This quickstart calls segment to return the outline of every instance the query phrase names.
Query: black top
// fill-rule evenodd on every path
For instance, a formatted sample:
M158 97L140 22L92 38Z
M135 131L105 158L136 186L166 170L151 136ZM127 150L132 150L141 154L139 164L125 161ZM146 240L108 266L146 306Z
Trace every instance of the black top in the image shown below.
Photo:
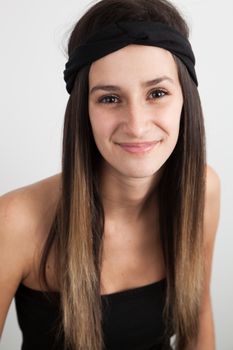
M163 321L162 314L165 298L166 278L151 284L127 290L104 295L101 295L103 310L103 325L104 339L106 346L106 350L164 350L172 349L170 346L170 339L166 340L162 339L165 329L165 325ZM22 350L63 350L63 336L59 338L57 344L55 341L56 329L59 316L59 308L60 292L48 292L49 299L40 291L32 289L20 283L15 295L15 302L18 321L23 337Z

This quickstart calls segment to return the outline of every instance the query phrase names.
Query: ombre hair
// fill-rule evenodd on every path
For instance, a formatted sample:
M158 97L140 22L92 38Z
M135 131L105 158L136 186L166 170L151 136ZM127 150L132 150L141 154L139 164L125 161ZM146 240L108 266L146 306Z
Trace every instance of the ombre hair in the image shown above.
M40 264L40 279L49 288L46 272L46 264L51 247L54 246L56 275L61 295L60 309L61 313L60 329L63 333L66 348L74 350L104 350L102 306L100 292L100 275L102 259L102 241L104 226L104 212L98 185L98 168L101 156L95 144L89 119L88 108L88 79L90 66L84 66L77 75L74 86L68 101L65 113L62 156L61 191L48 237L43 248ZM166 326L165 338L175 334L174 349L183 350L188 343L196 341L198 334L200 305L202 300L204 268L203 247L203 223L206 165L205 134L202 110L198 91L186 68L179 59L173 55L177 68L183 95L183 104L178 141L172 153L165 163L163 173L158 186L159 228L166 271L167 288L163 315ZM89 35L114 21L129 20L151 20L166 23L188 38L189 30L186 22L178 10L167 0L101 0L90 7L74 26L68 42L68 54Z

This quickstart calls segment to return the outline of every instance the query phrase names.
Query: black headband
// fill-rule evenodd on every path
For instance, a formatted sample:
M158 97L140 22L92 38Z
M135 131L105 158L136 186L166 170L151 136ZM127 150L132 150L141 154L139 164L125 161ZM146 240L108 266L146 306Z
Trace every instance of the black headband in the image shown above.
M195 59L190 42L182 35L177 31L163 23L147 21L135 21L131 22L124 22L112 23L108 25L89 37L86 42L75 48L71 54L68 61L65 66L64 75L64 79L66 83L66 88L69 94L71 93L77 73L82 67L91 63L110 53L118 50L130 44L136 44L154 46L166 49L178 57L186 66L191 77L197 86L198 84L194 66L195 66Z

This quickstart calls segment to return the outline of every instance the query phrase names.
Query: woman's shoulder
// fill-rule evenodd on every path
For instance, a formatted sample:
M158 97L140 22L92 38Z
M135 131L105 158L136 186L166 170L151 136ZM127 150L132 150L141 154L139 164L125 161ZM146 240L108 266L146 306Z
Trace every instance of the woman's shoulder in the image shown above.
M46 237L53 215L56 202L58 200L60 175L56 175L6 193L0 196L0 288L1 292L0 305L0 335L1 335L3 327L10 304L21 281L31 275L32 285L36 283L33 279L32 267L37 250Z
M206 193L207 197L210 197L211 195L215 195L218 190L219 192L220 182L220 177L217 172L211 165L207 164L206 167Z
M48 209L58 198L59 193L60 189L60 184L61 172L52 176L43 179L25 186L17 188L4 194L0 196L0 203L1 207L4 206L4 208L8 213L16 215L29 214L27 213L38 215L43 214L43 211ZM32 218L30 216L28 219Z
M213 250L214 241L215 241L220 214L221 194L221 182L220 177L215 169L211 166L207 164L206 171L206 186L205 199L204 222L204 237L206 246L210 246L210 250Z
M16 259L17 255L21 256L21 265L25 266L23 274L27 274L28 266L30 266L30 261L33 257L35 250L46 237L54 215L57 201L58 201L60 186L60 173L30 184L26 186L15 189L0 196L0 241L4 242L6 249L15 254Z
M61 174L59 173L52 176L45 178L41 180L19 188L17 188L0 196L0 205L2 209L11 221L16 220L20 225L20 222L25 223L40 217L41 215L44 216L44 213L51 209L58 199L60 191L60 182Z

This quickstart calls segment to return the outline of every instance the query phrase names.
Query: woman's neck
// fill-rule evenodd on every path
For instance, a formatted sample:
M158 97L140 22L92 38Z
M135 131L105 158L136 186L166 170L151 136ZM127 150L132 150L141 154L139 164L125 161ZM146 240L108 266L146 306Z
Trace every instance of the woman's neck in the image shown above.
M158 184L161 174L160 169L157 173L150 177L138 178L128 178L111 168L102 168L100 179L100 192L104 208L105 216L113 220L117 220L129 222L136 222L146 216L148 212L156 207L157 203L157 194Z

